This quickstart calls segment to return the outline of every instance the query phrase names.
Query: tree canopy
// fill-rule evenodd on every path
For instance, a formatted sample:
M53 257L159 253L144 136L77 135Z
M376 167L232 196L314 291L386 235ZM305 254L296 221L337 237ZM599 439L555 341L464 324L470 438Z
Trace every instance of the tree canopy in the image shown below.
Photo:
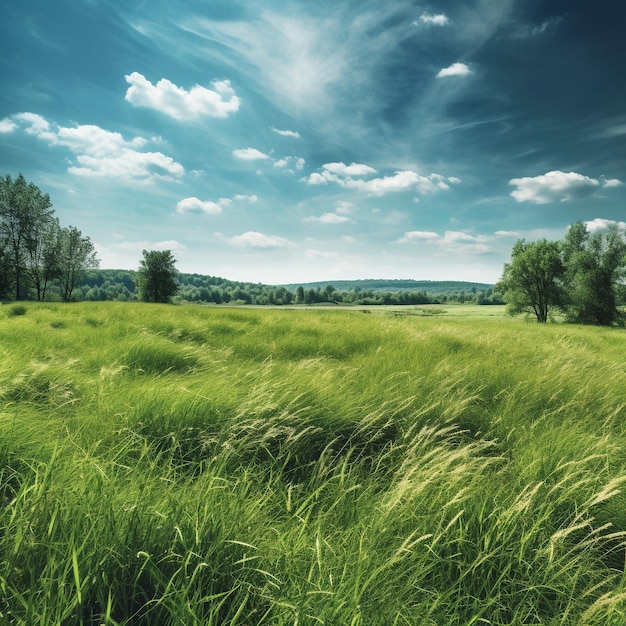
M575 222L570 228L562 241L548 241L544 239L530 243L520 239L513 246L510 263L505 264L502 277L495 289L502 293L510 314L532 311L538 322L547 322L551 308L558 308L569 321L589 324L610 325L622 320L617 306L618 293L626 276L626 235L614 224L605 230L590 234L584 222Z
M56 289L56 297L66 301L72 298L73 289L84 275L85 270L99 266L91 240L74 227L62 228L54 213L49 195L43 193L34 183L30 183L20 173L15 180L9 175L0 178L0 297L12 296L17 300L33 297L39 300L45 300L53 285Z
M178 271L175 266L176 260L170 250L160 251L156 250L148 251L143 249L143 255L137 275L137 284L139 299L146 302L167 303L178 292Z

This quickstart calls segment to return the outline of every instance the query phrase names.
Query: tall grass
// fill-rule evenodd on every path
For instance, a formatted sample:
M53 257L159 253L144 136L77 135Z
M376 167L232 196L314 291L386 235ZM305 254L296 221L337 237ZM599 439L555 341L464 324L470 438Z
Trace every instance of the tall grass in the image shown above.
M625 553L626 499L622 492L626 473L626 335L623 331L558 325L528 325L495 319L370 315L347 311L299 311L181 307L118 303L85 303L74 305L27 305L22 315L0 312L0 623L29 625L270 624L382 624L622 624L626 622Z

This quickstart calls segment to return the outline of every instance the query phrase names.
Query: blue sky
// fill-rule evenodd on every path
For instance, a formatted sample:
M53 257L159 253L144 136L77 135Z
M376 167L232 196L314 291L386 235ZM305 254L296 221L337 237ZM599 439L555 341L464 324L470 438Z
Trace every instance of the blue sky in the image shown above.
M584 220L592 231L626 219L626 46L623 39L626 2L575 0L358 1L252 0L25 0L4 6L0 30L0 174L23 174L50 195L62 225L75 225L94 241L103 268L137 269L142 249L172 249L180 270L268 284L366 278L497 281L516 238L561 238L572 221Z

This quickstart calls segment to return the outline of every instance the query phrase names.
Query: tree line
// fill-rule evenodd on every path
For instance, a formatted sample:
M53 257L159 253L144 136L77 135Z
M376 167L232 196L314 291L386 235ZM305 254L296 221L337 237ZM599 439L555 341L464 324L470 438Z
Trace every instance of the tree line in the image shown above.
M520 239L513 246L510 262L504 265L502 277L495 288L503 297L511 314L528 313L535 316L538 323L545 323L557 312L570 322L608 326L624 323L624 313L617 308L626 300L626 233L615 225L609 225L605 231L590 233L585 224L579 221L570 226L564 238L559 241L550 241L546 239L530 242Z
M99 267L92 242L74 226L62 227L54 213L49 195L43 193L35 184L27 182L20 173L15 180L9 175L0 178L0 298L20 300L29 299L44 300L53 297L66 301L72 300L76 288L81 282L87 269Z
M355 288L347 290L337 289L331 285L310 287L306 286L289 287L236 281L214 276L180 272L176 274L177 290L169 296L176 303L273 305L316 304L373 305L413 305L454 303L477 304L502 304L502 297L491 288L451 291L451 285L444 292L422 290L412 291L385 291ZM109 300L130 301L141 300L138 288L138 271L98 269L87 272L83 283L76 291L77 299L102 301Z

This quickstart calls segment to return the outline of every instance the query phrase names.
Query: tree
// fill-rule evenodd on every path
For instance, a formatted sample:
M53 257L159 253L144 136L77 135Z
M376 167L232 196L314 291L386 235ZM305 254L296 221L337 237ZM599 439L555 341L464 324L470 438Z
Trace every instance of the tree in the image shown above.
M9 175L0 179L0 229L10 257L16 300L26 296L26 283L34 274L38 275L38 265L43 253L43 239L52 219L53 212L49 194L43 194L36 185L27 182L21 172L14 181Z
M75 287L85 275L87 270L97 268L99 264L92 242L75 227L70 226L59 231L57 247L52 257L57 261L51 260L50 272L56 272L59 278L62 298L65 302L70 301Z
M512 250L510 263L505 264L502 277L495 289L502 294L510 314L515 314L532 311L539 323L547 322L550 309L555 306L561 306L564 298L563 283L565 268L561 259L559 243L544 239L534 242L527 242L522 239L516 242Z
M626 240L624 234L614 225L608 227L606 231L590 234L583 222L577 222L572 224L562 243L562 254L566 269L567 300L566 305L567 316L570 321L588 324L611 325L619 319L620 314L617 308L618 294L620 282L626 275Z
M146 302L168 302L178 292L178 271L175 266L176 260L170 250L159 251L155 250L149 251L143 250L143 255L137 275L137 286L139 299Z

